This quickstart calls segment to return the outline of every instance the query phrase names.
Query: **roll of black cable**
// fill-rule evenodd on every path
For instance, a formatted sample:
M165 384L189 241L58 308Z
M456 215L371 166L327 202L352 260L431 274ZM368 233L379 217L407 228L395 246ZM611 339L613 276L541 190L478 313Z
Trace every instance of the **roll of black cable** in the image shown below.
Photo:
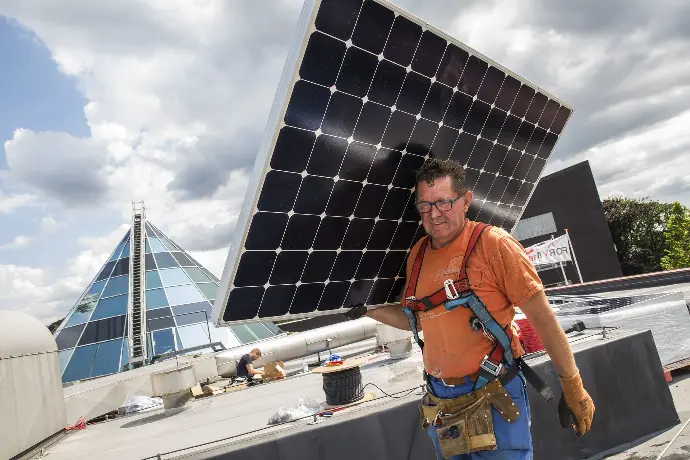
M345 370L339 372L323 373L323 388L326 395L326 403L330 405L343 405L358 401L364 397L361 373L359 367Z

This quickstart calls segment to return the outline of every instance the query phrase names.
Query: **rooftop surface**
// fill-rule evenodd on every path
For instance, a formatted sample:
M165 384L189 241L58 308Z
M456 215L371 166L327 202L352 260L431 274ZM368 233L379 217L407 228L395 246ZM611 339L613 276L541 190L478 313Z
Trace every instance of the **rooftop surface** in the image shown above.
M125 417L89 426L84 430L73 433L48 451L50 458L56 460L95 458L100 460L121 459L139 459L161 455L167 459L176 457L163 455L182 448L187 455L207 448L256 438L261 435L304 427L311 418L280 426L268 426L268 419L281 407L298 405L300 398L310 398L318 403L325 403L321 375L301 373L276 382L256 386L248 389L192 401L182 410L166 415L162 410ZM379 407L421 397L422 356L416 345L410 357L391 360L389 354L372 350L376 340L371 339L350 347L350 355L369 357L368 363L361 368L363 384L373 383L379 387L365 386L365 392L375 394L377 399L347 409L352 412L375 410ZM572 339L573 346L600 339L599 332L590 332ZM386 397L381 390L404 397L395 401ZM294 361L286 364L287 369L296 369L301 361Z
M100 460L123 459L138 459L233 437L234 442L251 436L243 434L268 427L269 418L281 407L298 405L300 398L310 398L319 403L325 403L322 375L303 373L282 380L212 397L191 401L181 412L166 416L162 410L126 417L90 426L69 436L48 451L52 460L70 460L96 458ZM363 382L375 384L388 393L412 389L421 384L422 360L421 352L417 349L406 359L390 360L388 353L374 353L375 339L358 343L361 350L369 350L357 355L370 357L369 363L361 367ZM364 392L382 396L381 392L369 385ZM289 429L290 424L277 427L269 427L269 431ZM286 367L294 369L296 362L291 362ZM377 404L382 401L373 401L365 404ZM412 394L409 398L420 398Z
M261 385L237 392L192 401L180 412L165 415L162 410L125 417L89 426L84 430L73 433L48 450L49 457L56 460L94 458L101 460L118 459L140 459L182 449L188 454L214 445L232 443L253 438L261 434L293 429L306 424L308 419L276 427L268 426L269 419L279 408L298 405L300 398L310 398L319 403L325 403L321 375L299 373L305 358L285 363L290 376L284 380ZM375 351L376 339L372 339L333 350L344 356L367 356L370 362L362 368L362 382L375 384L387 393L411 391L421 383L422 359L419 349L415 346L413 354L405 359L391 360L388 354ZM681 424L630 447L625 451L607 458L619 460L654 460L673 442L660 460L690 459L690 426L674 440L684 423L690 419L690 371L676 371L670 386ZM639 289L601 294L596 297L610 297L683 291L687 300L690 296L690 283L670 286ZM366 393L374 393L378 399L353 407L350 411L375 410L375 406L393 403L378 389L370 385L365 388ZM421 392L414 391L404 399L420 399ZM312 365L316 363L316 356L306 358L306 362ZM264 430L259 433L251 433L257 430Z
M653 436L637 445L633 446L621 453L606 457L612 460L685 460L690 459L690 426L684 426L690 418L690 370L681 370L674 375L670 386L676 409L681 420L680 424L668 430ZM659 457L663 452L663 456Z
M690 425L681 430L690 418L690 368L674 372L673 379L669 385L678 414L682 423L671 429L656 435L618 454L606 457L613 460L685 460L690 459ZM603 293L594 295L607 298L651 294L659 294L682 291L686 300L690 302L690 282L665 286L660 286ZM674 442L669 446L670 441ZM679 436L674 440L674 436ZM663 452L663 456L659 457Z

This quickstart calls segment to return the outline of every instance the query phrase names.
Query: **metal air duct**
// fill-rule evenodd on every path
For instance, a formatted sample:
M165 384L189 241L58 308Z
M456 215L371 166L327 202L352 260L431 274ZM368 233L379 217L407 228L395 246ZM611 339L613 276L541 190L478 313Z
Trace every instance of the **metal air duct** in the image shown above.
M234 376L236 372L236 364L242 356L255 348L259 348L262 353L262 357L253 363L256 368L261 367L265 363L279 361L287 361L297 359L372 338L376 336L378 322L370 318L366 318L340 323L312 330L267 340L263 342L250 344L232 348L216 354L216 361L219 375L226 377Z

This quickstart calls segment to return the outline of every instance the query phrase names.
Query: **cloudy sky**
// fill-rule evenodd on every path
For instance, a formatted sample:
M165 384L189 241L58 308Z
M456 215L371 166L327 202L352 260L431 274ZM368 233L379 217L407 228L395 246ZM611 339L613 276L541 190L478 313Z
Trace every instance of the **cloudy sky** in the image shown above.
M148 218L220 277L232 231L302 5L302 0L59 0L0 0L0 308L26 311L47 323L64 315L128 228L132 200L146 200ZM671 0L584 0L576 3L564 0L425 0L395 0L397 4L574 105L575 112L547 167L547 174L585 159L590 160L602 198L612 193L690 202L690 3Z

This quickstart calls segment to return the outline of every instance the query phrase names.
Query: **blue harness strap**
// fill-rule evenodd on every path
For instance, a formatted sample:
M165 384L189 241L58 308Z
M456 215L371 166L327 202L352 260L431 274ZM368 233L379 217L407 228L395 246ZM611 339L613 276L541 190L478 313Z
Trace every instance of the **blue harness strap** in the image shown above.
M483 303L473 291L463 296L463 297L445 302L444 307L450 312L459 306L468 307L479 320L484 328L500 343L504 350L505 361L509 366L513 364L514 360L511 349L511 341L508 335L488 311Z
M472 290L459 297L460 298L449 300L443 304L447 311L451 311L460 306L470 309L480 322L485 331L489 332L498 342L502 348L502 358L505 362L508 368L516 364L512 352L510 338L506 332L488 311L484 304ZM478 389L486 385L499 375L500 368L486 357L481 362L479 373L474 388Z
M418 344L423 351L424 342L419 338L417 323L417 319L413 311L408 307L403 307L402 310L404 312L408 319L413 336L415 340Z

